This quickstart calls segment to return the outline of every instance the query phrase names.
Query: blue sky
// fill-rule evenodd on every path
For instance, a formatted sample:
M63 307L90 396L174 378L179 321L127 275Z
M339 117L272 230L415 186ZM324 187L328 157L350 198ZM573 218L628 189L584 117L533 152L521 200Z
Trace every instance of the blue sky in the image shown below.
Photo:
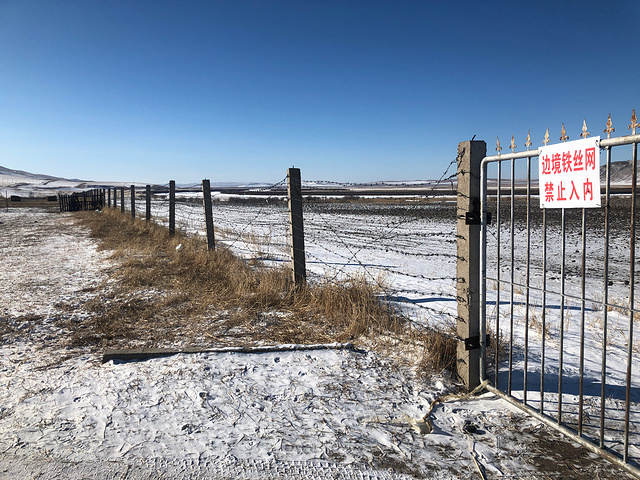
M639 45L640 3L636 1L476 1L278 0L264 1L0 0L0 166L39 173L95 180L148 182L245 181L278 182L292 165L301 168L303 179L354 182L439 178L455 156L458 142L473 138L487 141L489 154L495 152L496 135L506 149L513 133L520 150L530 129L534 146L540 146L547 125L555 142L564 121L571 139L577 139L585 116L591 135L601 135L610 112L618 135L626 135L633 107L640 110Z

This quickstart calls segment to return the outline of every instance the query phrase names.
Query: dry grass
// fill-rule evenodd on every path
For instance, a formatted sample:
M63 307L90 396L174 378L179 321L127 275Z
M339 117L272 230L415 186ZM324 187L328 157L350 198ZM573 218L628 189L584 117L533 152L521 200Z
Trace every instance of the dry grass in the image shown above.
M443 326L439 325L433 325L423 331L416 334L424 349L419 365L420 370L424 372L442 373L446 370L457 376L457 348L458 342L455 324L451 323Z
M114 279L106 294L84 304L92 314L90 320L69 327L71 345L98 348L234 345L252 345L270 343L290 343L363 342L370 346L388 346L383 339L402 338L396 345L418 344L423 347L421 367L431 372L447 369L455 373L456 353L455 328L432 328L419 332L411 328L408 321L380 296L374 287L360 277L339 283L327 283L294 287L288 268L276 269L251 265L222 247L210 252L203 241L178 234L171 238L166 228L129 217L111 209L100 212L79 212L79 222L90 229L102 249L111 250L115 265L109 275Z
M108 208L104 213L86 212L78 214L82 222L100 242L101 248L112 250L117 266L112 273L118 285L111 299L101 299L87 306L97 314L93 332L83 340L129 338L148 344L160 340L151 330L144 332L135 324L144 324L155 329L177 322L176 330L196 332L201 338L242 337L245 343L272 340L294 343L298 342L343 341L382 331L399 331L405 321L377 298L373 289L361 281L297 288L291 283L287 269L268 269L252 267L223 247L211 252L199 240L178 235L170 237L167 230L155 224L129 218ZM160 338L169 342L180 337L179 331Z

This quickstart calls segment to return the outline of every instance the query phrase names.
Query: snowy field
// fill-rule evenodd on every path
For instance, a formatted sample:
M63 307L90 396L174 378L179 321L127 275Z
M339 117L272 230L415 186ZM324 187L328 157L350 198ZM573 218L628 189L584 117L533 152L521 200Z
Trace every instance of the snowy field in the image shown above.
M471 400L449 399L435 403L428 422L422 421L436 398L449 394L453 386L446 376L418 377L412 367L371 352L337 345L331 348L298 350L296 346L281 346L278 351L244 354L230 352L183 354L135 362L101 361L101 353L66 346L65 335L87 314L82 304L110 289L109 269L116 266L74 222L71 215L12 208L0 214L4 234L0 239L3 262L0 292L2 346L0 381L8 387L0 391L0 478L365 478L564 478L624 478L628 475L563 439L559 435L487 392ZM359 274L384 286L385 291L417 322L451 322L455 312L455 207L450 202L402 209L387 205L369 206L364 214L345 204L310 204L305 210L307 258L310 282ZM216 238L239 254L269 264L281 264L287 258L287 213L282 203L266 201L262 204L214 203ZM193 233L203 231L201 208L180 204L177 214L179 227ZM165 203L154 204L154 216L166 217Z
M605 445L621 455L624 441L627 363L629 340L629 259L630 215L628 196L612 199L607 285L608 306L604 307L604 219L601 209L587 212L586 222L585 281L582 286L581 211L568 211L565 244L565 294L579 298L584 287L586 301L584 306L576 299L566 298L563 310L560 295L547 294L544 331L544 366L542 359L542 311L543 251L541 211L533 199L529 239L527 233L524 199L518 199L512 241L509 215L503 199L499 251L496 221L488 230L488 277L497 279L498 257L502 281L514 282L514 288L502 284L499 292L495 281L488 281L488 329L494 333L499 328L501 343L498 376L498 385L520 399L525 398L524 373L526 369L526 400L533 408L540 409L541 370L545 370L543 407L548 415L557 416L560 397L562 401L562 420L577 430L580 399L579 381L582 374L582 428L585 435L597 444L600 434L602 381L605 368ZM445 198L435 203L408 206L341 203L306 203L304 213L307 266L311 281L346 278L350 275L362 275L369 281L380 284L384 293L417 323L452 323L456 313L455 202ZM245 257L273 263L288 262L289 248L287 241L288 218L285 204L274 197L243 204L214 202L214 221L219 241ZM547 290L561 293L562 245L559 211L551 211L547 218ZM629 458L640 459L640 390L636 375L632 375L630 394ZM197 203L178 205L177 222L187 232L203 234L202 207ZM632 372L639 372L640 362L635 354L640 348L638 336L632 340ZM527 243L530 251L529 283L532 288L527 308L526 286ZM495 353L490 352L490 376L495 379ZM157 206L159 216L167 205L162 203ZM562 398L558 394L560 377L562 381ZM585 360L580 366L581 349ZM509 362L513 373L509 381ZM603 319L606 312L606 337Z

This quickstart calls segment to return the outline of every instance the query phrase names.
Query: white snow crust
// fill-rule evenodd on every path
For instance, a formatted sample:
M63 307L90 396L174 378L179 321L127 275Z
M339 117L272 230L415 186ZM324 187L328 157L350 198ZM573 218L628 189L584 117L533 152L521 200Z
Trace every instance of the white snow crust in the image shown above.
M141 361L101 363L99 355L66 348L60 340L68 331L66 326L83 316L82 304L108 286L109 252L100 252L86 233L73 224L70 216L25 209L2 212L0 218L5 234L0 238L3 266L0 278L0 316L15 331L2 339L0 363L0 451L0 478L351 478L374 479L426 478L439 479L474 477L479 467L492 478L537 478L536 461L549 454L534 447L542 435L563 444L562 438L489 393L469 401L449 400L435 404L431 417L433 432L425 433L421 421L435 399L451 392L451 382L443 375L424 380L412 368L372 352L344 349L298 350L284 345L281 351L254 353L222 352L180 354ZM446 257L425 257L440 278L426 292L419 289L422 277L393 278L399 294L419 300L426 299L444 312L452 310L453 280L447 277L453 262ZM353 246L344 246L329 256L331 249L312 250L311 257L323 255L323 264L311 265L312 275L346 273L345 260L354 254ZM357 258L361 265L380 264L422 275L426 268L392 253L382 258L378 252L364 252L365 239ZM352 229L345 237L367 228L375 230L389 220L370 218L361 224L344 214ZM584 474L604 478L608 464L585 454L589 462ZM225 212L226 218L245 226L247 211ZM252 246L228 235L228 244L241 251ZM269 261L278 261L280 246L263 255ZM433 232L451 232L451 224L433 225ZM465 423L477 426L475 433L464 433ZM276 238L272 230L261 233ZM76 305L75 311L61 305Z

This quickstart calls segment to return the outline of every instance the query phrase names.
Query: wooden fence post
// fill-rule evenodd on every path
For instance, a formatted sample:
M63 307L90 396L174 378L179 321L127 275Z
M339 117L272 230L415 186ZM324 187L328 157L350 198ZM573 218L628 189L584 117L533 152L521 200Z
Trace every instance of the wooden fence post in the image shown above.
M203 198L203 202L205 214L205 219L208 250L215 250L214 226L212 212L211 192L210 187L210 180L204 179L202 182Z
M169 184L169 233L172 237L175 233L175 181L171 180Z
M459 339L457 350L457 370L466 387L471 390L480 384L480 307L480 280L479 276L480 238L480 173L481 161L486 155L486 143L482 141L466 141L458 144L457 207L457 331Z
M107 190L107 207L111 208L111 187L108 187Z
M146 186L146 196L145 194L146 202L146 216L145 218L148 223L151 219L151 187L148 183Z
M113 208L116 209L117 209L117 191L116 187L113 187Z
M125 213L125 188L123 187L121 187L121 213Z
M131 205L131 213L132 219L135 219L135 185L131 185L130 189Z
M295 285L300 285L306 283L306 272L303 223L301 180L300 169L296 168L290 168L287 172L288 198L289 216L293 278Z

